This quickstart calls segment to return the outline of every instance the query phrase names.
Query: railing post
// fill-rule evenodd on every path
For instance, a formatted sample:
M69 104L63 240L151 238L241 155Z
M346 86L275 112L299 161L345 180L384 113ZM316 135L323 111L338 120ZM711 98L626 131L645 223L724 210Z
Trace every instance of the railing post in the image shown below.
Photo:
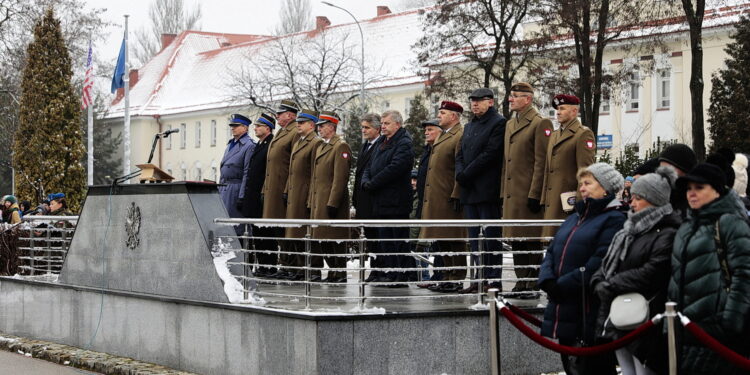
M244 276L242 286L243 284L243 299L246 300L249 298L249 294L248 290L250 285L249 281L250 273L249 266L251 255L249 251L243 251L244 255L243 274ZM243 239L240 241L242 250L249 250L249 237L248 226L246 223L244 226Z
M496 300L499 290L495 288L488 289L489 307L489 327L490 349L491 371L491 375L500 375L501 371L500 366L500 346L498 330L497 304Z
M484 236L485 228L482 224L480 227L478 238L478 242L477 273L476 271L477 279L477 300L477 304L483 304L484 270L483 254L484 250Z
M674 302L667 302L665 305L665 317L667 321L668 348L669 370L669 375L677 375L677 360L676 349L675 324L676 310L675 308L677 304Z
M35 262L35 257L34 252L35 254L34 245L35 247L34 240L34 234L35 230L32 226L30 229L30 239L29 258L30 256L29 262L31 270L30 269L30 274L32 275L34 274Z
M306 225L305 244L305 273L304 271L305 279L305 309L308 310L310 309L310 298L311 291L310 278L311 256L311 241L310 243L311 235L311 225Z
M46 247L47 249L45 253L45 258L47 265L48 268L50 264L50 256L52 252L51 239L51 235L52 229L54 224L51 223L46 229L47 230L46 237Z
M359 244L358 248L359 250L359 268L358 272L359 276L359 306L360 310L364 308L365 304L365 277L366 247L365 242L367 238L366 237L364 231L365 228L364 225L360 227Z

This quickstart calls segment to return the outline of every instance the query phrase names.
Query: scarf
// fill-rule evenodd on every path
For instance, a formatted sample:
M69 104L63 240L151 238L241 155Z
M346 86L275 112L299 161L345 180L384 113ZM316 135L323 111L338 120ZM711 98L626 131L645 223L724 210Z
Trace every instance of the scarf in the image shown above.
M627 219L624 224L622 229L615 234L603 260L604 276L605 280L610 278L618 268L620 264L626 257L633 239L637 236L649 231L664 217L671 214L674 211L670 203L662 206L647 208L639 212L630 212Z

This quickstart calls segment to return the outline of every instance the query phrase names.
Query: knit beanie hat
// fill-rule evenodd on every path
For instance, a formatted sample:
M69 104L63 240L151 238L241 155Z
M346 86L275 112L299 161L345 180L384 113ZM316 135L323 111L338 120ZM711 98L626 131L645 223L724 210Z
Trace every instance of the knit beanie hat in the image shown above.
M10 204L15 204L17 203L17 199L15 196L11 195L7 195L3 197L3 201L8 201L12 203Z
M664 149L659 156L659 161L665 161L686 173L693 169L697 163L696 153L688 146L684 144L672 144Z
M673 186L678 178L676 172L673 168L666 166L662 166L657 169L655 173L649 173L638 178L633 184L631 188L631 194L638 195L655 206L662 206L670 203L670 194Z
M624 178L615 168L606 163L596 163L588 166L586 170L591 173L608 194L616 194L624 188Z
M659 166L660 163L658 158L653 158L647 160L642 164L637 167L633 172L633 176L640 175L644 175L650 173L654 173Z

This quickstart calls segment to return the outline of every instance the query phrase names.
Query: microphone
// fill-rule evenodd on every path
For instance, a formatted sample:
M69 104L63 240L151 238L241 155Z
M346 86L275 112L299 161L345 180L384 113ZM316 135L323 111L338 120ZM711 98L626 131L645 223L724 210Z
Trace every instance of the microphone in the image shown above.
M173 128L175 129L170 129L162 133L163 138L164 137L168 137L170 134L174 133L178 133L179 132L179 128Z

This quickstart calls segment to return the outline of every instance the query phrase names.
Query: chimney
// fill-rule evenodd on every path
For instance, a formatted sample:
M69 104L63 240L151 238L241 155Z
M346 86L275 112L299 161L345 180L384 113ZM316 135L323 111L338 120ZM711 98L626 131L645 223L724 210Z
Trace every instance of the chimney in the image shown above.
M390 14L392 13L388 6L377 6L377 17L378 17Z
M316 19L316 30L320 31L321 30L326 28L326 27L331 25L330 21L327 17L323 16L317 16Z
M162 34L161 35L161 48L162 50L168 46L173 42L177 35L175 34L170 34L164 33Z
M139 70L137 69L131 69L129 72L129 87L131 88L138 82L139 78Z

